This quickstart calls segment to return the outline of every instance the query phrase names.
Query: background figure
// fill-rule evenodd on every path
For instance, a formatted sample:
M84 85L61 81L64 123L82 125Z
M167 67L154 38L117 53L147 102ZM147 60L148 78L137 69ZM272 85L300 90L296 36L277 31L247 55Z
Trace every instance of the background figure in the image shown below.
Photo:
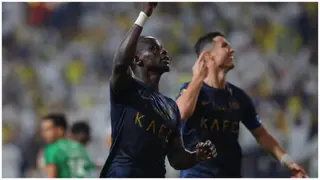
M3 167L4 177L41 177L40 171L36 167L36 158L42 143L37 138L40 117L49 112L65 112L70 124L80 119L91 119L87 122L91 128L91 141L87 146L93 161L104 161L108 153L106 138L110 133L109 101L108 82L111 72L113 56L122 39L136 18L141 8L141 3L22 3L8 2L3 4L3 57L3 124L9 124L3 127ZM152 17L146 24L142 34L155 36L165 44L172 59L171 72L165 75L160 83L160 91L171 98L175 97L182 82L190 81L191 75L191 68L197 58L192 46L202 34L218 30L225 34L235 49L236 68L228 76L229 81L245 90L253 100L266 128L279 140L288 153L303 166L311 177L318 177L317 149L318 145L318 103L317 86L318 58L318 8L317 3L177 3L161 3ZM257 147L256 143L248 131L240 130L240 143L243 147L245 168L243 172L244 177L288 177L284 168ZM167 177L179 177L168 165ZM25 151L33 155L25 157L20 154Z
M78 142L84 146L88 146L87 145L90 141L91 133L89 125L85 122L84 121L81 121L74 123L71 128L71 139L72 139Z

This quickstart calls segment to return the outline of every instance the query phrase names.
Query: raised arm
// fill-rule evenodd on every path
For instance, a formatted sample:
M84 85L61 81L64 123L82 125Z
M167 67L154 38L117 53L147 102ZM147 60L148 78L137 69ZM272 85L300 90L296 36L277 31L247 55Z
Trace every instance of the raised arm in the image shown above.
M196 148L196 152L191 152L186 150L183 145L182 142L181 136L177 135L172 138L172 139L169 146L168 159L170 164L174 169L179 170L189 169L198 163L202 161L211 159L217 156L216 149L214 145L209 140L204 143L200 142L198 143Z
M181 116L181 120L184 121L188 119L194 112L196 107L197 101L201 88L202 87L204 78L207 76L208 72L207 67L205 63L206 61L205 59L209 56L210 56L208 51L205 51L201 53L201 54L193 67L193 75L192 80L189 84L187 88L184 92L180 92L181 94L176 101L177 104L179 108Z
M130 66L133 62L136 50L137 43L143 28L143 26L146 21L151 15L153 11L153 10L156 6L158 4L154 2L148 2L150 3L146 3L144 10L140 12L140 14L132 28L128 31L120 45L120 46L117 51L114 58L114 64L112 72L111 81L112 87L115 92L118 92L123 90L127 87L128 87L132 78L130 70Z

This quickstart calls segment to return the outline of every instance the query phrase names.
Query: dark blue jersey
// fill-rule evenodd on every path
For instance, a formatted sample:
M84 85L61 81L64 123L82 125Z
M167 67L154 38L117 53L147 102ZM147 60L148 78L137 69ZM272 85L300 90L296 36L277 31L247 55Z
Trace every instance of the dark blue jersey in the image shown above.
M216 89L204 83L201 89L194 114L186 121L182 125L182 130L185 148L194 152L197 142L210 139L217 149L218 157L211 160L202 162L190 169L181 172L181 177L204 177L208 178L213 177L240 177L241 161L241 149L238 142L239 130L239 123L242 122L249 130L253 130L261 125L261 122L257 114L250 98L239 88L229 83L227 83L226 89ZM185 83L180 90L180 95L187 88L188 83Z
M111 108L112 140L113 138L110 154L108 158L108 168L104 168L106 173L103 177L121 178L122 177L165 177L165 157L168 151L168 144L172 136L180 132L179 127L180 113L175 101L155 91L147 85L137 80L133 80L131 84L124 92L117 94L112 90L111 83L110 86Z

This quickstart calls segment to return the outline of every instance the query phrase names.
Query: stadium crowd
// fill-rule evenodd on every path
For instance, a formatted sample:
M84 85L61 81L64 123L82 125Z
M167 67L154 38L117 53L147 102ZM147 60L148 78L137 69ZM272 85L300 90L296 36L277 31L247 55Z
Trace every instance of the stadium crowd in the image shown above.
M140 9L141 3L28 3L8 2L3 4L3 45L2 50L3 78L3 111L3 177L41 177L41 155L43 144L39 136L39 118L49 112L64 112L68 116L69 124L83 119L91 125L93 138L88 148L93 160L103 162L108 155L110 129L108 80L110 76L113 56L127 30L131 27ZM165 75L160 85L160 91L172 98L176 97L180 85L191 78L191 68L196 59L193 47L197 38L207 32L218 30L225 34L236 52L236 67L228 77L230 82L246 90L253 100L264 124L283 145L294 158L304 162L311 177L317 177L318 163L317 159L318 113L317 77L318 67L318 12L317 3L203 3L161 3L144 28L143 35L149 35L159 38L164 44L173 60L171 72ZM253 137L244 129L239 138L244 152L253 152L257 147ZM167 177L177 177L177 172L168 167ZM93 177L98 176L93 172Z

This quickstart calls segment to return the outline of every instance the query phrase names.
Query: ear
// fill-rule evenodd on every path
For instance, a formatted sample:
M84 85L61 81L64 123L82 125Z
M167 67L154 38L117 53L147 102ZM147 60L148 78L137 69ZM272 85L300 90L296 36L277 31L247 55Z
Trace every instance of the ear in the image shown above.
M137 56L135 56L134 59L134 63L138 66L143 67L143 61Z

